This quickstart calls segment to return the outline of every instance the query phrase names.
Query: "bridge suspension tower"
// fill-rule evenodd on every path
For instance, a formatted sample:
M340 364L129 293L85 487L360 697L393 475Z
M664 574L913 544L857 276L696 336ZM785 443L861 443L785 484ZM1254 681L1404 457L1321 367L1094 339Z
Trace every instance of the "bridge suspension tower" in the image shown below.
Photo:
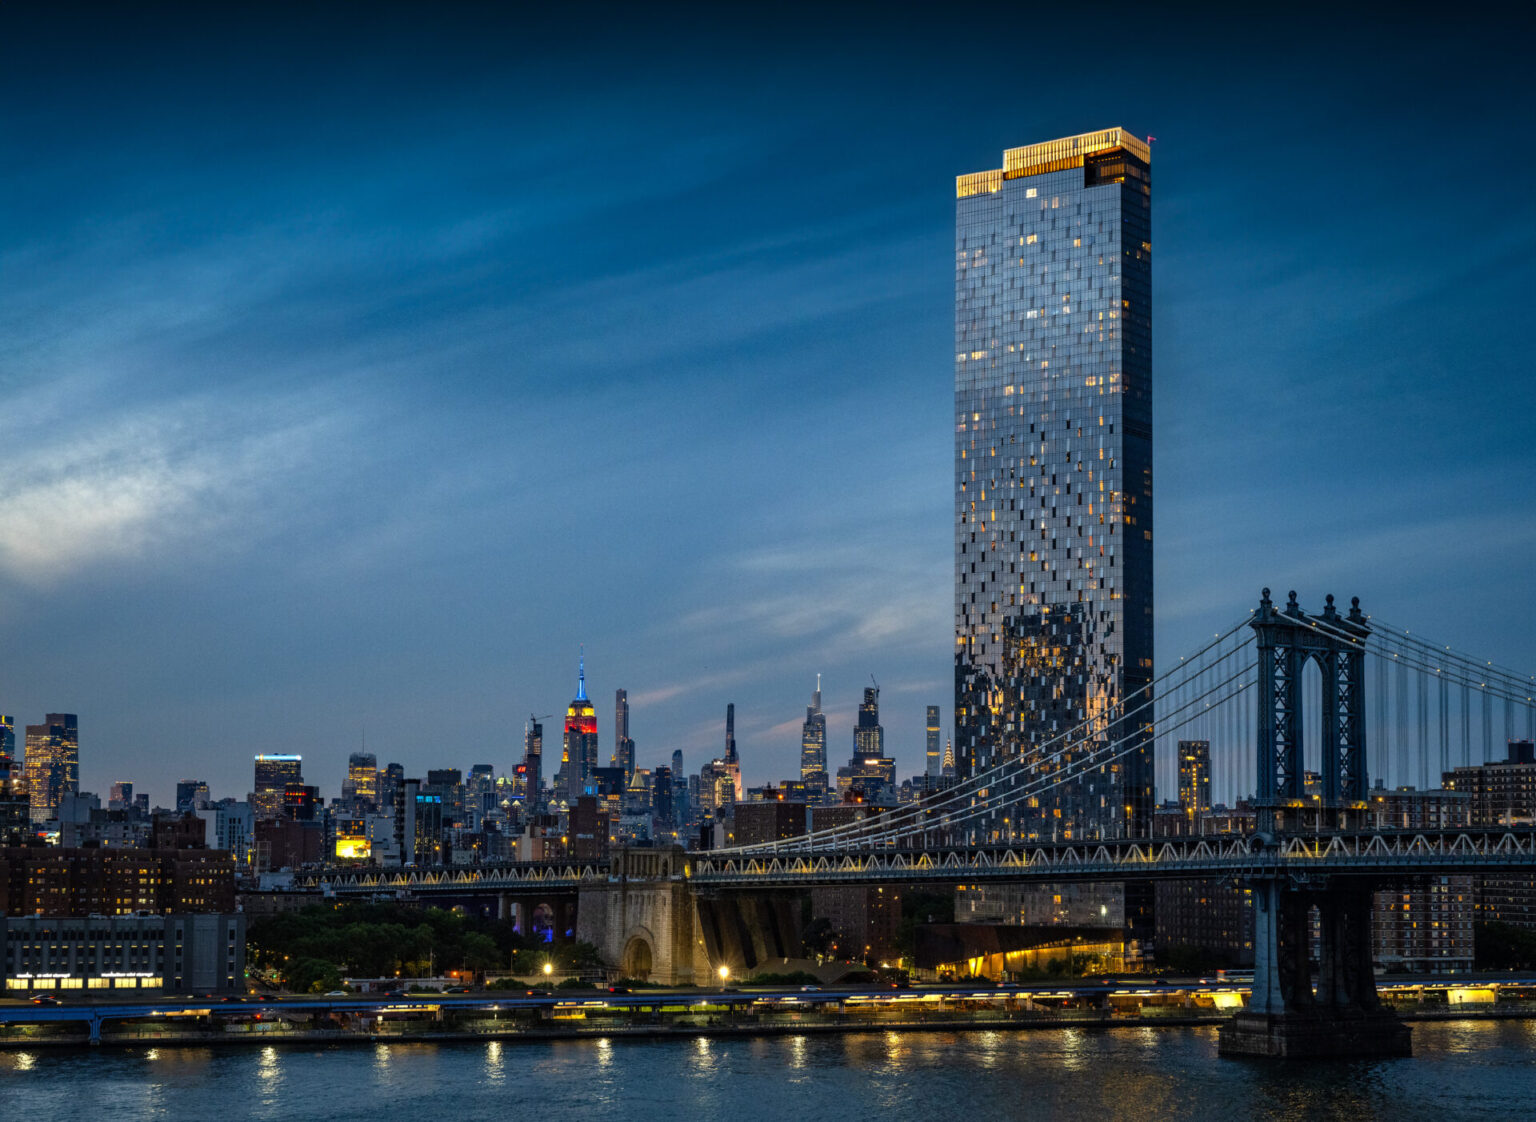
M1250 625L1256 637L1258 676L1256 842L1280 848L1288 836L1311 831L1352 829L1364 825L1368 789L1364 681L1365 643L1371 631L1355 597L1348 615L1340 615L1330 594L1319 617L1308 616L1292 591L1286 606L1277 609L1266 587ZM1220 1030L1222 1054L1306 1057L1408 1055L1411 1047L1408 1027L1379 1004L1373 969L1371 929L1374 883L1373 879L1288 872L1246 878L1254 906L1254 979L1248 1007ZM1303 678L1309 661L1321 670L1318 768L1320 799L1306 798L1306 745L1303 739ZM1312 908L1319 914L1318 984L1314 995L1310 960Z

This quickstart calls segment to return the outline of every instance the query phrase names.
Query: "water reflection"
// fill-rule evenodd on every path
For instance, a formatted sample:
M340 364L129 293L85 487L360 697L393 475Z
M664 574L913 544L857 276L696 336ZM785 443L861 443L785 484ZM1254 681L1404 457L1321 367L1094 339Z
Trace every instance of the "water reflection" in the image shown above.
M0 1053L0 1115L4 1120L110 1116L125 1122L146 1118L281 1118L287 1121L379 1122L389 1118L489 1118L505 1114L509 1089L544 1116L596 1122L634 1118L823 1119L898 1117L1150 1119L1158 1121L1334 1118L1440 1122L1472 1114L1488 1118L1528 1116L1536 1024L1526 1022L1418 1024L1413 1060L1303 1064L1219 1059L1212 1029L1104 1029L1030 1032L803 1034L778 1038L593 1039L512 1046L503 1042L374 1045L371 1064L360 1048L158 1049L47 1049Z
M503 1064L503 1046L501 1042L492 1040L486 1044L484 1076L488 1083L497 1084L504 1082L505 1076Z
M275 1102L284 1081L277 1048L268 1044L260 1050L257 1068L257 1085L265 1103L270 1104Z
M1076 1072L1083 1070L1087 1065L1095 1050L1090 1048L1087 1034L1082 1029L1067 1029L1060 1034L1061 1043L1060 1058L1066 1070Z

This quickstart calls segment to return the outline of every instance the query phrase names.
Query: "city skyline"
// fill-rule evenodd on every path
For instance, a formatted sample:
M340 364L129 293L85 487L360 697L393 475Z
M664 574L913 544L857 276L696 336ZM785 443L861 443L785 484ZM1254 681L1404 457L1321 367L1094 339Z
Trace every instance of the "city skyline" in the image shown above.
M527 714L564 710L572 650L588 643L595 691L627 688L639 765L653 767L681 748L691 771L719 752L720 714L733 701L747 785L797 775L806 693L823 672L832 767L845 756L862 686L873 672L902 776L923 770L925 706L940 701L948 734L951 690L950 253L954 175L990 165L1000 148L1116 123L1155 136L1158 314L1159 660L1244 613L1258 586L1367 591L1372 609L1520 666L1534 661L1518 605L1531 603L1528 441L1521 420L1534 402L1517 330L1531 278L1532 203L1512 176L1478 183L1476 206L1428 206L1423 178L1383 175L1376 154L1489 151L1521 118L1481 48L1420 26L1341 25L1328 43L1300 39L1284 65L1222 49L1244 24L1190 34L1144 15L1124 27L1172 81L1075 81L1076 59L1041 57L1028 90L1003 73L970 76L964 112L952 78L958 34L857 28L848 16L794 49L795 28L766 29L755 52L713 49L742 41L743 26L593 43L592 81L575 97L538 45L571 29L464 12L433 26L394 10L365 27L333 15L194 15L161 38L105 13L73 43L78 70L49 73L24 15L5 48L9 146L31 158L0 186L0 315L8 396L0 471L0 707L24 725L60 709L80 715L82 789L128 780L164 803L177 779L198 775L219 795L244 794L255 752L303 754L309 781L334 793L360 745L416 775L437 764L514 766ZM842 66L825 65L856 30L872 49ZM1305 90L1279 79L1303 64L1317 77ZM442 740L485 746L443 760Z

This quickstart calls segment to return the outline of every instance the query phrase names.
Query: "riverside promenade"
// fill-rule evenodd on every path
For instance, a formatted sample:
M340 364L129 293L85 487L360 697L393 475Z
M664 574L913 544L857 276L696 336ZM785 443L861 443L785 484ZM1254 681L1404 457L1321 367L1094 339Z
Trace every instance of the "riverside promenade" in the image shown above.
M602 1037L736 1036L879 1031L948 1031L1221 1024L1247 1004L1247 987L1214 981L1136 984L1128 979L1091 984L1045 985L785 988L590 990L484 992L470 995L417 994L402 998L249 997L226 1000L35 1004L0 1001L0 1048L91 1045L260 1044L312 1042L443 1041L489 1039L534 1041ZM1384 981L1380 987L1383 1004L1406 1021L1536 1018L1536 978L1469 978Z

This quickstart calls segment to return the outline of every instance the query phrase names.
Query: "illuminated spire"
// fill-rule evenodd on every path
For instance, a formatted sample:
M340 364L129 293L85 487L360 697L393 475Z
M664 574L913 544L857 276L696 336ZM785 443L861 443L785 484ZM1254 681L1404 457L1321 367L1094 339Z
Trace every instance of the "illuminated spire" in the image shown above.
M582 701L587 700L584 669L584 645L580 648L579 663L578 690L575 700Z

